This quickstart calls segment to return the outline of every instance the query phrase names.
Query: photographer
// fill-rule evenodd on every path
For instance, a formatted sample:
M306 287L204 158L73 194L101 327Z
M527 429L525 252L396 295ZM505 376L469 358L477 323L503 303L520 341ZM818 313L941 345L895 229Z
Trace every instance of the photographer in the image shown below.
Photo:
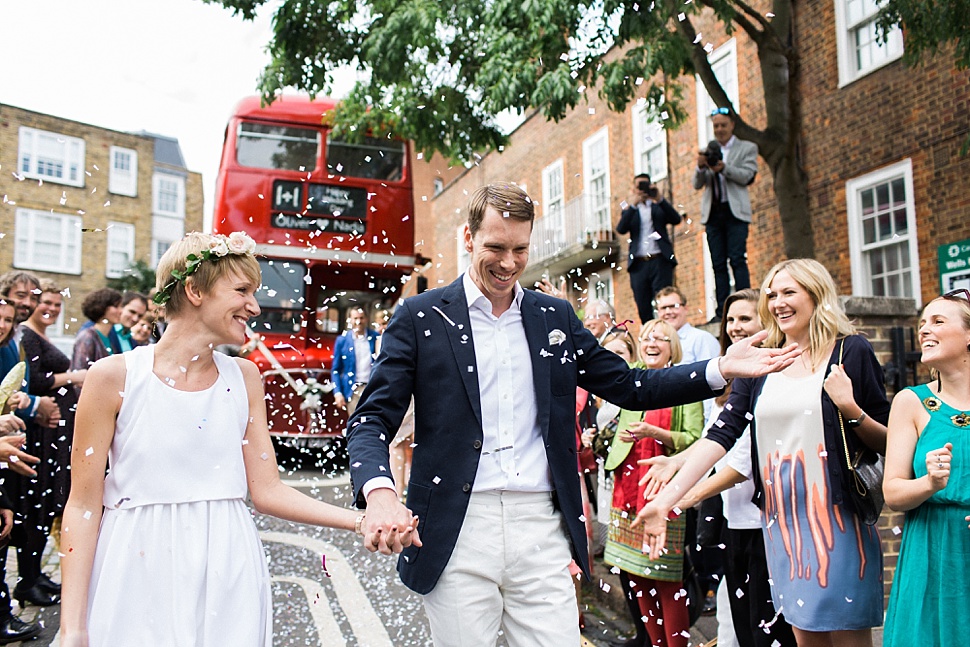
M662 195L646 173L634 177L632 194L621 204L622 212L616 231L621 234L628 234L630 239L628 264L631 286L641 323L654 318L653 300L656 291L673 284L673 269L677 262L666 226L679 224L682 218Z
M727 264L729 260L734 278L734 291L751 287L746 258L746 242L752 215L748 187L756 177L758 150L756 144L736 138L733 133L735 125L734 116L730 108L716 108L711 114L715 140L711 141L706 149L699 152L693 182L694 189L704 189L701 210L701 223L705 226L715 281L717 308L712 322L721 320L723 303L732 290Z

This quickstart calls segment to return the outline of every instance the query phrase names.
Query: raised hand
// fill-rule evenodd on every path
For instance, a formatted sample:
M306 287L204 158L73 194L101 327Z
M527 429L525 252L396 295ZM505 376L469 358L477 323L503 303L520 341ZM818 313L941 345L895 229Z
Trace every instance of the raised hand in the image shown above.
M677 457L658 456L647 459L639 460L638 464L651 466L639 482L640 486L646 486L644 497L649 501L656 497L677 473L683 465L683 459Z
M927 452L925 461L927 469L927 474L929 482L935 493L945 488L948 482L951 473L952 449L952 443L946 443L943 448Z
M732 344L724 355L719 360L718 367L724 379L731 379L741 377L756 377L783 370L792 364L803 353L796 343L782 348L760 348L759 344L768 337L768 331L761 331L756 334Z

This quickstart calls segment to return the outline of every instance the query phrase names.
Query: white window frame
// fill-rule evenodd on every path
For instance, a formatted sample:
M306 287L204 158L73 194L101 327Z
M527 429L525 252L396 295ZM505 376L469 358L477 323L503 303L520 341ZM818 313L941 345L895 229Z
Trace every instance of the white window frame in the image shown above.
M14 268L77 275L81 274L82 264L82 239L81 235L82 217L74 215L47 211L18 208L16 214L14 260L13 264ZM50 263L36 257L34 246L41 240L48 244L56 243L60 246L58 262ZM51 219L59 219L59 223L50 222ZM42 219L48 222L37 223Z
M138 153L134 149L112 146L109 149L110 162L109 167L109 192L114 194L132 197L137 197L138 159ZM118 161L124 158L126 155L128 159L128 168L119 168Z
M716 76L736 111L739 105L739 79L737 65L737 46L736 39L732 38L710 54L708 58ZM714 139L711 121L711 111L718 107L714 101L709 95L699 75L695 75L698 130L698 142L700 150L705 148L710 141ZM723 72L718 74L720 68ZM729 76L724 76L725 71Z
M912 161L908 158L897 163L847 181L845 185L853 295L872 296L873 292L866 252L890 245L907 244L910 263L910 280L912 296L916 301L917 306L921 306L921 287L917 235L917 224L913 186ZM905 241L899 241L900 236L888 241L881 241L865 246L864 239L860 193L864 191L899 178L903 178L906 195L905 203L907 222L907 233Z
M543 217L551 217L557 215L561 216L564 212L565 206L564 165L563 159L559 158L551 164L544 168L542 172L542 207ZM560 192L556 195L551 194L551 179L557 172L559 176L559 182ZM558 204L558 212L554 212L553 207Z
M864 17L849 23L847 4L848 0L834 0L839 82L838 87L843 87L901 58L904 52L903 33L898 26L891 32L886 43L873 43L880 49L886 48L888 52L886 58L863 68L857 68L855 38L856 30L866 26L874 23L878 8L873 1L873 10Z
M106 230L107 235L105 273L106 278L119 278L125 275L125 272L135 260L135 224L109 221ZM119 253L124 254L126 260L122 266L112 260Z
M58 133L21 126L19 132L17 172L28 178L41 180L47 182L78 187L85 187L85 141L80 138L68 136ZM58 156L52 156L46 159L61 163L64 177L57 177L41 172L39 168L42 139L53 140L52 144L56 146L60 145L63 149Z
M458 226L456 231L457 253L456 259L457 265L457 276L460 276L470 268L471 259L471 255L465 246L465 237L464 235L466 223L463 223Z
M604 231L611 231L611 203L609 137L608 127L604 127L583 141L583 169L586 221L583 225L583 230ZM599 170L595 168L595 160L593 156L594 147L602 143L602 158ZM594 182L602 179L603 192L597 196L594 192Z
M185 201L186 197L185 184L185 178L178 175L167 173L155 173L153 176L153 192L152 201L154 214L185 219ZM165 208L167 205L160 204L161 184L165 181L170 181L175 183L177 188L176 207L174 210Z
M174 242L157 238L152 238L151 243L150 257L152 266L157 267L163 254ZM166 250L159 251L159 245L163 243L166 247Z
M667 133L661 121L649 119L648 106L644 103L635 105L632 113L633 147L633 166L635 175L644 173L648 174L655 183L668 177L667 142ZM662 169L650 169L645 162L645 158L655 150L659 150L659 156L662 161Z

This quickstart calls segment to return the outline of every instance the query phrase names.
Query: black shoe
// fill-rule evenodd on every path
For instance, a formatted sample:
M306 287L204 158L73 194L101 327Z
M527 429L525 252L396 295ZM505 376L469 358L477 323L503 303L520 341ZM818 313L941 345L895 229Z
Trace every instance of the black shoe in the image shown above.
M13 596L18 602L21 608L24 608L28 603L37 606L52 606L60 603L60 595L48 592L35 582L34 585L28 588L23 588L18 584L14 589Z
M26 623L15 616L11 615L0 622L0 644L6 644L34 638L41 633L42 629L41 625L34 623Z
M61 584L53 581L45 573L41 573L36 580L36 585L46 592L61 595Z

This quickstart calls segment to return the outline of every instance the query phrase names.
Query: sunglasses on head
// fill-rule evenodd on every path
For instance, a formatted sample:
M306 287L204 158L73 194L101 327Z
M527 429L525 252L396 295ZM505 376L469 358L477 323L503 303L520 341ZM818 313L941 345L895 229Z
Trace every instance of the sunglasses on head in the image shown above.
M954 299L961 298L970 302L970 290L963 288L959 288L946 293L947 294L941 295L945 298Z
M627 325L633 323L633 320L627 319L608 330L609 334L618 333L631 334L627 327Z
M719 107L714 109L710 111L710 116L714 116L719 114L722 115L730 115L730 109L726 107Z

